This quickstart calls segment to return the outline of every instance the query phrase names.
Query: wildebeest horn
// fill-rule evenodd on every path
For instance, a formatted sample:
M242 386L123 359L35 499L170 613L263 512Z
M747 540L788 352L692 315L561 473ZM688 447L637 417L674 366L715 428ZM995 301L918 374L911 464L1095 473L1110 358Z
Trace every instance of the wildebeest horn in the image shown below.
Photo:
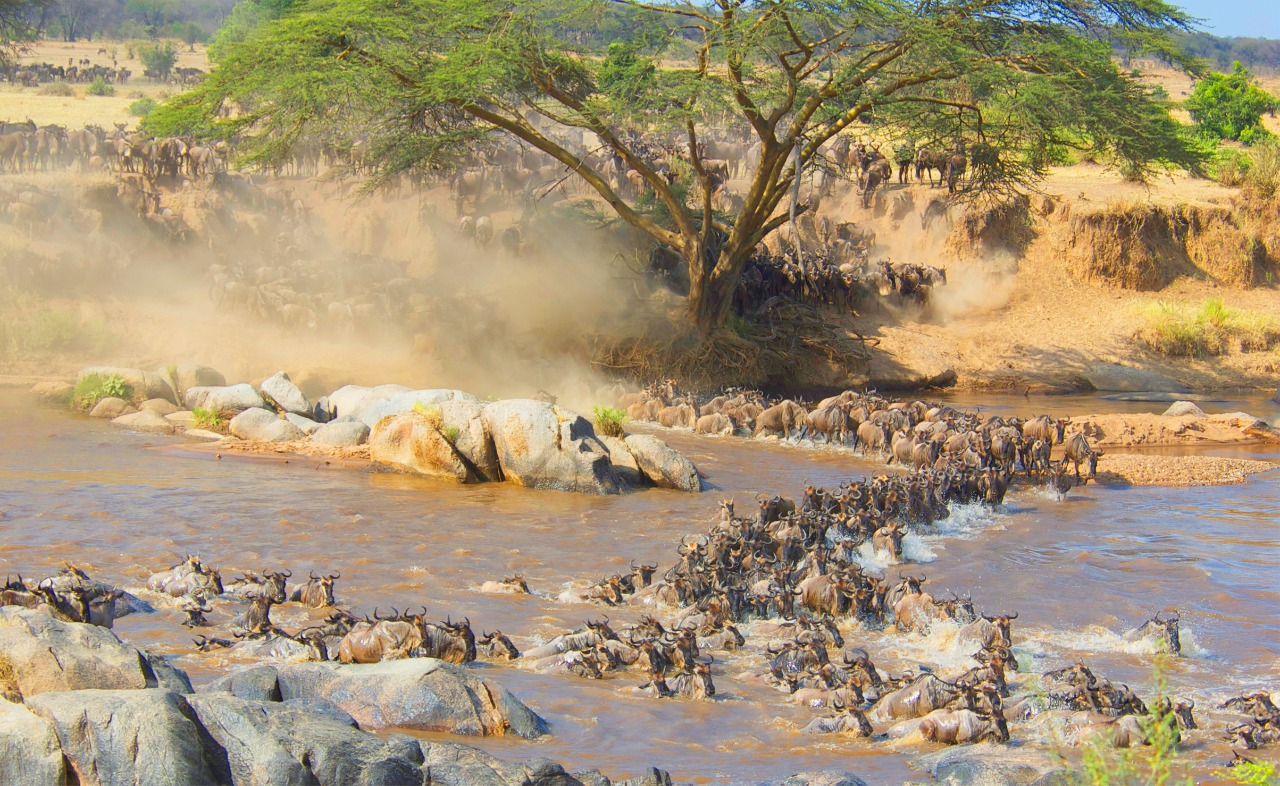
M373 618L377 620L390 619L388 618L382 618L378 613L378 607L375 607L373 614Z
M1014 613L1006 615L1009 620L1015 620L1018 618L1019 614L1018 612L1014 612Z
M1167 620L1167 622L1178 622L1180 619L1180 614L1177 609L1173 609L1173 618Z
M309 578L313 581L317 581L321 578L315 574L314 569L309 572Z
M339 571L338 573L332 574L327 577L334 580L340 579L341 575Z
M283 571L281 575L282 575L286 578L291 578L292 575L291 570L285 569L287 570Z

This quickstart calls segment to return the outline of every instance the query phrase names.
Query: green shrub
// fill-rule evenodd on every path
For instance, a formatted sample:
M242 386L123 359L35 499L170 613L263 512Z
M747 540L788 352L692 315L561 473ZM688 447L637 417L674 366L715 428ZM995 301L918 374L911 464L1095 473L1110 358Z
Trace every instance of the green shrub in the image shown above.
M114 96L115 92L114 86L107 84L102 77L97 77L86 89L86 94L91 96L106 97Z
M413 408L416 413L423 416L429 424L438 429L440 428L443 420L442 409L437 405L427 405L419 402L414 404Z
M127 401L133 399L134 391L121 375L113 375L89 374L78 380L75 386L72 399L75 406L81 409L90 409L100 401L106 398L119 398Z
M1192 93L1184 104L1201 133L1214 138L1240 141L1251 145L1271 135L1261 125L1261 115L1276 108L1276 99L1257 85L1254 75L1236 61L1230 74L1212 73L1198 80Z
M461 430L458 426L449 424L439 427L439 430L444 439L451 445L455 445L461 434Z
M624 436L624 425L628 418L624 411L615 407L603 406L594 406L593 415L596 424L602 435L620 438Z
M1277 764L1270 762L1261 762L1241 760L1233 764L1230 770L1214 773L1225 782L1237 783L1243 786L1280 786L1280 778L1277 774Z
M222 413L215 409L197 408L192 409L195 424L198 428L216 431L222 429L225 423Z
M1226 354L1234 350L1245 352L1265 351L1280 342L1280 321L1268 314L1227 308L1220 298L1208 299L1199 309L1162 302L1154 304L1145 310L1145 321L1135 338L1150 350L1166 356L1199 358Z
M128 113L132 116L139 117L144 119L160 104L155 99L148 96L144 96L132 102L128 107Z
M66 97L71 97L75 96L75 91L69 84L62 82L55 82L42 85L37 92L39 96Z

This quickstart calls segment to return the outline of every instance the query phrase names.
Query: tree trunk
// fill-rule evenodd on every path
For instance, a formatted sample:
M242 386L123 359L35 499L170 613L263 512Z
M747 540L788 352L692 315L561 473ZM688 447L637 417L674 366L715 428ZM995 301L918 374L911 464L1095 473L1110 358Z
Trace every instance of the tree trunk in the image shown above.
M696 266L690 259L690 290L688 306L689 316L703 338L707 338L722 326L731 310L736 289L741 278L740 264L730 264L727 269L716 272L717 263L736 257L728 247L722 249L719 258Z

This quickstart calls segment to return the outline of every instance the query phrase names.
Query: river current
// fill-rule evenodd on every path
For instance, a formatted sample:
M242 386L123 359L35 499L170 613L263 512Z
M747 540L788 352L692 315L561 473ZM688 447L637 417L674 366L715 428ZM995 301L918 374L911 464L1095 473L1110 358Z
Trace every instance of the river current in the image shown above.
M310 458L232 459L184 450L179 439L134 434L97 422L36 408L25 393L0 389L0 573L47 576L65 559L110 583L138 592L149 575L194 552L229 578L241 571L288 568L295 574L341 572L337 599L357 612L424 606L435 616L469 617L477 631L501 629L523 648L607 613L617 622L634 621L642 611L558 602L565 587L626 569L631 559L669 567L682 534L703 531L721 499L733 497L744 512L758 491L798 498L805 482L824 485L885 471L882 462L833 450L663 432L661 436L696 461L712 488L699 496L656 490L604 499L498 485L456 487L402 476L331 467ZM1014 648L1025 669L1043 670L1085 659L1095 671L1150 695L1151 649L1118 635L1164 608L1181 612L1185 656L1172 661L1167 674L1171 691L1205 708L1245 689L1274 689L1280 675L1280 471L1238 485L1203 488L1101 488L1091 484L1060 503L1051 493L1019 487L999 512L960 507L933 531L908 537L907 551L935 594L967 591L986 612L1015 611ZM502 739L464 740L507 758L549 757L573 769L596 767L617 778L657 765L686 783L753 783L806 770L847 769L876 784L925 779L909 763L933 746L809 737L798 732L816 711L787 704L784 696L748 675L764 667L758 648L716 661L717 701L699 703L634 696L635 673L596 682L477 663L550 721L554 735L538 743ZM126 640L172 657L199 685L238 664L220 655L195 653L178 609L162 605L156 613L123 617L115 629ZM921 639L849 629L846 643L867 645L878 665L895 673L922 663L948 668L967 662L942 630ZM1161 411L1166 405L1079 399L985 399L985 410L1031 412ZM1187 749L1208 768L1230 758L1218 723L1187 738ZM477 593L481 581L524 575L534 596L496 596ZM1276 414L1275 405L1256 402L1203 405L1212 412L1246 408L1263 417ZM275 618L286 627L304 624L308 614L285 606ZM1280 459L1275 448L1224 450L1222 454ZM210 618L216 623L235 610L229 604Z

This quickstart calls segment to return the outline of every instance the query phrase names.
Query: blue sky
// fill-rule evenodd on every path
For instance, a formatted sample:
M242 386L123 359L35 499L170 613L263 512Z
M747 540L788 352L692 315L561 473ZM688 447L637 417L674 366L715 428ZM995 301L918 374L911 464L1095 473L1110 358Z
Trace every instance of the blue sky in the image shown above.
M1204 20L1204 31L1223 36L1236 36L1280 38L1280 0L1170 0L1173 4L1181 7L1191 14Z

